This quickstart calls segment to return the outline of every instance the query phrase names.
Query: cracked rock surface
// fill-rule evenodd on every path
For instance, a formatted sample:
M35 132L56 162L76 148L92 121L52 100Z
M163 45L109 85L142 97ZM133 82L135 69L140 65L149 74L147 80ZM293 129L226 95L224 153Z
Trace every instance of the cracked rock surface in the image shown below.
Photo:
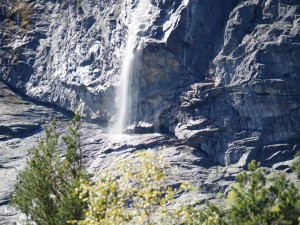
M236 7L231 13L224 32L224 46L213 61L210 73L214 82L210 83L196 83L191 85L190 89L181 96L181 107L178 116L179 122L175 130L178 138L189 145L203 150L209 154L214 156L216 161L224 165L237 164L244 165L252 159L259 159L264 164L270 166L283 160L292 157L299 148L300 120L300 93L299 89L300 79L299 61L300 53L300 5L298 1L246 1Z
M183 143L213 156L215 161L224 165L239 163L244 166L251 158L259 157L263 160L269 160L269 153L264 156L264 149L272 149L274 145L290 146L286 149L296 149L299 141L300 127L299 95L300 19L300 6L298 0L269 0L227 1L166 0L162 1L150 1L137 34L135 51L139 53L134 64L135 68L131 88L134 94L133 105L130 115L134 130L138 133L144 133L156 131L174 134ZM20 1L6 1L1 8L0 19L1 26L0 37L2 45L0 46L1 58L0 78L31 98L58 106L81 114L85 118L95 122L108 124L115 118L116 108L114 101L116 88L119 84L119 77L125 49L128 28L138 1L125 1L113 0L97 1L83 0L79 6L75 0L66 2L41 0L37 1L28 0ZM285 157L292 157L293 152L287 151ZM276 154L278 148L276 146L271 153ZM23 129L33 129L23 124ZM140 124L148 124L145 129Z

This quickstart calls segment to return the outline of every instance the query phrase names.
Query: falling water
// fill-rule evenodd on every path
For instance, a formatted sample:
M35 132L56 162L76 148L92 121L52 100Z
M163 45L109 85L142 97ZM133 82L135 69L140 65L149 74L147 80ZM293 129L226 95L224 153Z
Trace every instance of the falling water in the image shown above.
M128 27L128 32L126 46L122 67L120 79L120 85L117 91L117 118L112 130L117 133L123 133L130 121L133 106L132 102L132 98L134 89L131 87L132 83L132 76L134 72L138 69L135 62L138 60L138 55L134 53L135 48L137 44L138 36L138 32L142 30L144 22L147 22L145 18L149 9L150 0L139 0L138 4L136 8L133 12L131 20Z

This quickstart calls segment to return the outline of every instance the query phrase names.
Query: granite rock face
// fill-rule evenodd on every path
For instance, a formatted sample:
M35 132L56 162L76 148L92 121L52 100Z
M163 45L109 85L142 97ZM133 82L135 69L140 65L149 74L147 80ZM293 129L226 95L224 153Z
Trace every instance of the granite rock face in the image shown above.
M285 157L291 157L298 148L300 129L299 114L300 92L298 87L300 83L299 75L300 39L300 5L298 1L246 1L235 8L232 12L225 28L224 45L222 49L213 61L210 71L211 79L215 82L209 83L197 83L192 85L189 91L185 92L181 98L181 109L178 117L180 122L177 126L175 131L179 139L214 156L219 163L226 164L241 163L242 166L251 159L259 159L269 165L270 160L275 164L275 154L278 162ZM278 152L285 153L283 158L279 158Z
M290 0L208 1L185 0L171 1L153 1L149 5L136 36L136 59L134 63L135 68L131 88L136 101L131 114L134 130L139 133L157 131L174 134L183 143L214 156L216 162L223 164L246 163L249 159L264 155L264 148L278 144L289 144L292 149L297 148L300 127L299 118L299 70L300 38L299 2ZM0 33L1 43L0 49L1 59L0 78L27 95L34 99L57 105L68 110L80 112L83 117L100 122L109 123L114 120L116 112L115 100L115 90L118 85L125 49L128 27L139 1L63 1L27 0L20 2L16 1L5 1L1 8L0 20L2 29ZM147 124L145 130L140 124Z
M2 6L1 15L1 61L0 78L17 88L27 95L40 101L50 102L68 110L79 111L85 117L99 121L108 122L116 112L115 105L111 102L114 98L115 87L119 85L119 77L126 43L127 31L133 12L139 1L125 1L113 0L97 1L83 0L79 6L76 0L66 1L26 0L21 2L17 1L8 1ZM237 0L232 0L225 2L213 1L180 0L176 1L167 0L163 1L150 1L148 12L144 12L148 22L141 25L136 44L142 55L137 59L139 65L134 77L134 92L138 94L136 116L136 120L149 122L169 130L170 124L175 123L174 118L179 105L176 101L181 93L181 89L198 80L203 80L212 60L217 54L222 45L224 27L231 11L236 4Z

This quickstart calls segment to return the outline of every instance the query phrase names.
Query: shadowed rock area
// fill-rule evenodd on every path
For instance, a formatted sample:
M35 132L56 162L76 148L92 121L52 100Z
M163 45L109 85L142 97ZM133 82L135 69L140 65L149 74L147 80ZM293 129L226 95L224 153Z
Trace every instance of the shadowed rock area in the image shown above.
M264 164L270 166L279 162L284 158L292 157L299 143L300 125L300 92L299 88L300 80L299 60L300 54L300 6L298 1L246 1L235 8L232 12L226 25L224 37L224 46L214 60L210 72L213 83L196 83L191 85L190 89L181 96L181 107L178 115L179 123L176 128L175 132L178 138L188 145L201 149L214 156L219 163L228 165L238 163L243 166L252 159L259 159Z

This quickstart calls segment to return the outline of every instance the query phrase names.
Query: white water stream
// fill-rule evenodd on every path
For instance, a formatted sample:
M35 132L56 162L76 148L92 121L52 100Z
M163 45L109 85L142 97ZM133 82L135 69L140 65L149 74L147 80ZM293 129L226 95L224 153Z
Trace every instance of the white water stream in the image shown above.
M150 0L139 0L137 5L132 14L131 21L128 26L128 32L126 45L124 57L122 64L120 79L120 85L117 90L116 103L117 101L117 116L116 121L111 130L111 132L116 133L123 133L126 128L129 124L132 112L133 112L132 107L136 107L133 105L132 98L134 89L137 89L131 87L133 78L132 76L138 68L135 68L135 61L138 60L138 54L135 54L135 49L137 45L138 41L138 32L143 29L143 24L147 23L147 19L148 11L150 7Z

